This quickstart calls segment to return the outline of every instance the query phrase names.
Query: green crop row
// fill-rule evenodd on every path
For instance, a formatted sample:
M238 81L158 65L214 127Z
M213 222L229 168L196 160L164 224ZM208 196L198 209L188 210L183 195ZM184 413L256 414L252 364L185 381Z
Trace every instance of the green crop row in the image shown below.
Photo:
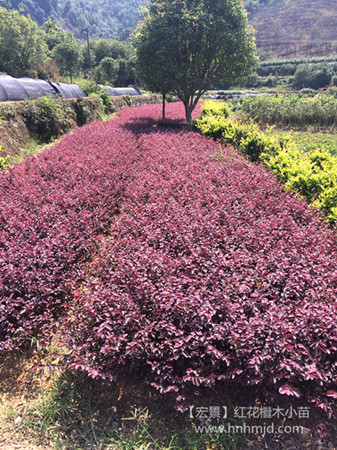
M337 125L337 99L329 95L319 95L314 98L304 96L291 95L287 96L261 96L254 98L244 98L239 100L236 105L236 109L244 112L256 121L263 123L280 125L301 127L311 125L329 127Z
M204 106L202 116L193 122L193 128L205 135L221 141L232 144L243 152L253 161L260 161L284 183L286 188L299 193L302 197L306 198L313 208L319 208L326 214L330 223L335 223L337 219L337 159L326 150L319 148L310 152L306 152L295 143L290 134L281 136L271 133L269 128L265 133L261 131L257 124L234 122L227 118L218 114L219 108L217 102L207 101ZM213 105L216 113L212 113Z
M259 66L277 66L287 64L293 64L298 65L316 63L320 63L337 62L337 55L329 55L331 56L320 57L322 56L317 56L306 58L297 58L285 59L269 60L261 61L259 62Z

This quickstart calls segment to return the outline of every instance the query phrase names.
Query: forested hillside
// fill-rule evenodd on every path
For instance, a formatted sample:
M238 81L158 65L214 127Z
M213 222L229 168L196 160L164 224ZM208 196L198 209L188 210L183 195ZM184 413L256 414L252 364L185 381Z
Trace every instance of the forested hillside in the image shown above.
M305 0L243 0L252 24L257 31L256 39L261 51L269 57L279 56L284 57L323 55L337 52L337 0L313 0L309 2ZM91 39L106 38L124 40L128 38L140 18L140 8L145 0L16 0L11 0L12 9L22 9L41 25L49 18L55 19L62 27L74 33L76 37L85 38L85 28L89 27ZM8 0L0 0L0 6L8 8Z
M87 26L90 31L90 36L95 39L102 38L117 38L121 40L125 40L136 25L140 17L140 7L144 0L87 0L83 1L73 0L11 0L11 8L16 9L21 9L28 14L41 25L49 18L55 19L62 27L74 33L75 37L84 37ZM8 0L0 0L0 6L8 8Z
M7 9L11 8L14 9L22 9L26 15L30 14L32 18L40 24L44 23L49 17L56 18L58 9L58 0L9 0L11 1L4 0L0 0L0 6L4 7Z

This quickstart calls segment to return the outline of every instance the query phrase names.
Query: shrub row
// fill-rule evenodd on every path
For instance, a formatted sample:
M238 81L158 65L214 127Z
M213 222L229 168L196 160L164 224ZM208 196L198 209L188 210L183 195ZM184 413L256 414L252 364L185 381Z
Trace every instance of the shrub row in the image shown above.
M64 313L63 329L65 344L69 351L69 367L86 371L92 377L114 378L134 374L163 392L172 394L181 408L192 401L192 395L200 388L222 384L228 388L254 386L260 395L291 395L307 399L332 415L336 384L337 331L336 325L337 263L336 238L302 201L284 192L273 176L219 143L178 127L184 112L182 105L169 104L166 111L171 119L162 126L157 123L161 113L160 104L121 112L121 118L112 122L92 124L77 130L52 149L0 175L0 349L5 349L26 338ZM124 211L116 217L121 201ZM103 231L109 235L98 238Z
M337 72L337 61L329 62L322 62L313 63L309 64L304 62L300 65L293 63L287 63L276 65L265 65L259 64L256 71L259 76L265 76L263 77L272 76L290 76L294 75L296 71L302 68L307 67L312 72L316 72L320 71L324 68L327 68L332 74Z
M307 153L296 146L290 143L275 153L266 152L261 154L261 159L272 172L276 174L281 181L285 183L285 187L299 193L308 200L313 208L320 208L327 216L330 223L334 224L337 220L337 159L331 155L327 150L320 149Z
M55 147L46 150L34 159L29 159L0 175L0 351L25 340L43 326L51 322L71 298L71 289L81 276L79 269L97 248L96 238L109 224L118 210L126 183L131 174L130 166L134 155L129 149L136 147L135 139L129 131L121 130L104 123L96 123L93 127L78 129Z
M236 108L246 113L256 121L266 124L270 124L298 126L306 126L311 125L328 127L337 125L337 98L327 95L320 95L314 98L302 97L295 95L287 96L259 96L252 98L242 98L236 103Z
M130 178L134 176L133 161L139 157L137 150L137 138L124 121L122 126L118 126L119 120L97 123L76 130L55 146L46 150L36 157L0 173L0 351L11 348L25 341L35 333L53 322L64 310L72 298L71 290L88 274L80 272L83 265L88 262L99 247L99 235L105 232L121 207L125 190ZM148 106L144 110L152 112L158 121L161 116L160 108ZM134 113L130 110L128 114L131 122Z
M262 132L255 123L242 123L234 122L218 114L219 106L214 102L207 102L205 110L200 118L194 121L194 128L203 134L212 138L234 144L237 149L241 149L253 161L261 161L285 184L286 188L291 189L307 199L314 208L320 208L328 217L329 222L335 223L337 219L337 159L324 149L320 149L310 152L305 152L292 141L290 135L281 137L275 136L269 132ZM214 104L214 115L211 111Z
M281 66L286 64L290 64L299 65L307 64L326 63L337 62L337 55L332 55L328 56L318 56L303 58L280 59L260 61L258 65L262 67L267 66L265 67L272 66Z
M105 241L90 267L90 277L74 292L75 302L71 306L64 329L67 347L71 350L69 367L88 372L91 376L112 379L136 375L162 392L174 396L180 409L186 405L200 388L222 384L228 388L253 386L262 396L286 394L307 399L332 414L336 385L337 332L336 327L337 262L336 238L302 201L285 192L272 175L259 166L250 164L233 150L189 131L159 126L149 118L160 108L143 108L121 114L125 124L138 137L137 150L138 158L132 167L137 176L127 187L122 215L117 218L111 230L111 238ZM168 115L174 113L177 106L168 105Z

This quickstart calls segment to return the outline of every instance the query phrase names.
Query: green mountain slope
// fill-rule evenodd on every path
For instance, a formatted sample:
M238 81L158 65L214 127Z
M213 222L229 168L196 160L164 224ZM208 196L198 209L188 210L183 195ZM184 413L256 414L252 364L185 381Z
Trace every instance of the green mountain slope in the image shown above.
M337 0L244 0L244 4L248 11L251 23L257 31L256 39L261 51L269 57L297 57L315 55L323 55L337 52ZM22 9L40 24L46 21L49 17L55 20L64 28L74 33L76 37L85 38L85 28L89 28L91 39L108 38L126 40L140 18L140 8L145 0L11 0L13 9ZM0 0L0 6L8 8L8 0Z
M30 14L32 18L40 24L44 23L49 18L54 19L64 28L74 33L76 37L85 37L85 29L89 27L90 35L94 39L103 38L118 38L122 40L126 39L135 27L140 17L140 7L144 0L42 0L11 0L11 8L16 9L22 9L25 14ZM0 0L0 6L8 8L8 0Z
M8 9L12 8L17 10L22 9L26 15L30 14L32 18L40 24L44 23L49 17L55 17L56 12L58 8L58 0L4 0L0 0L0 6Z
M257 32L256 38L258 47L262 49L262 52L271 57L279 56L284 57L296 57L316 55L325 55L337 52L337 0L246 0L246 6L248 7L250 20Z

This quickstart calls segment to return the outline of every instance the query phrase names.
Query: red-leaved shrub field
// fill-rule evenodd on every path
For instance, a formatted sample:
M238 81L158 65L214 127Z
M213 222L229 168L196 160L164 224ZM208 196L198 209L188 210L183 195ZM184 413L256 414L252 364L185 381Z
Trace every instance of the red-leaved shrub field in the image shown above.
M119 118L108 122L91 124L75 131L54 147L0 175L0 336L2 349L10 348L59 319L69 357L69 367L86 371L90 376L111 379L134 374L160 391L174 396L178 407L185 407L195 390L216 385L255 386L256 392L275 397L285 395L308 400L331 415L334 411L337 370L337 241L334 233L317 214L309 210L305 202L284 191L273 175L228 148L182 127L183 105L168 104L168 121L160 123L160 105L146 106L122 111Z

